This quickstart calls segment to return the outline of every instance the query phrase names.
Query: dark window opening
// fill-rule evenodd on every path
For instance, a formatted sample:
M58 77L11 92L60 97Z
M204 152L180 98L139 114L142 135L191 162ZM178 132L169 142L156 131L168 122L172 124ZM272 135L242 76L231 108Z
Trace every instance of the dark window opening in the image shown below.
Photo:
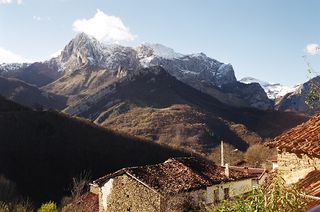
M229 194L229 188L224 188L224 199L229 199L230 195Z
M216 204L219 200L219 189L215 189L214 192L214 201Z

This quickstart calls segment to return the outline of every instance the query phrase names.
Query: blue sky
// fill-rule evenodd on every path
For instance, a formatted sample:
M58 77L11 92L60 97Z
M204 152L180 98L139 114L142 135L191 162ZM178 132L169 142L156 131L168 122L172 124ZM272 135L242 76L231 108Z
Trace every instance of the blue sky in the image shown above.
M311 63L315 70L320 70L320 64L318 52L320 40L319 14L320 1L314 0L305 1L299 0L219 0L152 0L93 0L89 1L79 0L0 0L0 50L14 54L32 61L47 60L53 53L62 48L75 36L78 31L91 25L85 22L94 17L98 9L108 17L113 16L117 17L116 22L120 21L129 35L119 42L125 45L135 46L143 42L161 43L181 53L190 53L203 52L211 57L233 65L238 79L248 76L271 82L278 82L288 85L292 85L304 82L308 79L307 68L302 56L307 54L307 60ZM315 44L309 47L310 55L305 49L308 44ZM117 38L111 38L107 41L114 42ZM78 19L79 27L75 27L75 23Z

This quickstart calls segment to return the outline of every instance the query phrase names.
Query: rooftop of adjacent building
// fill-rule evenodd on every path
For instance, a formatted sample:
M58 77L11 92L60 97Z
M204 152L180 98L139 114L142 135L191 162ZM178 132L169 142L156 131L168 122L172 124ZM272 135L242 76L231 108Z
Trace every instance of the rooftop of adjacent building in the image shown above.
M314 157L320 158L320 113L311 118L306 122L299 125L285 132L266 144L271 147L277 147L280 151L284 151L293 153L298 154L305 154Z
M169 159L164 162L159 164L125 168L122 169L93 181L93 185L100 186L104 185L109 179L125 174L142 183L162 195L181 193L205 188L220 183L254 178L258 179L267 171L264 169L229 166L219 166L210 161L204 159L192 157L184 157L182 158L173 158Z

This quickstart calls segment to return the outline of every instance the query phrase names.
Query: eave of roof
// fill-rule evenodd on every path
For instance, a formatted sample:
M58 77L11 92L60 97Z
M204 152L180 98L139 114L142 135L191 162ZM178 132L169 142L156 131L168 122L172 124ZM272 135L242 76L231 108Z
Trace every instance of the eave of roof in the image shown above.
M297 184L298 186L306 192L306 194L311 196L318 197L319 201L320 199L320 170L315 170L313 171L312 171L304 178L300 180Z
M299 125L285 132L271 141L266 144L270 147L277 147L279 151L282 151L294 153L298 155L305 154L314 157L320 158L320 113L315 116L311 118L306 122Z

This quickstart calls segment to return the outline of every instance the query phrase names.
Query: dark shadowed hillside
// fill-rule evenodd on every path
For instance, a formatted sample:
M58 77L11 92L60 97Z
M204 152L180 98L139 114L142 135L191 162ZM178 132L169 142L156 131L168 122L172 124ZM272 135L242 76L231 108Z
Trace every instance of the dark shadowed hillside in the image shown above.
M123 167L150 164L162 161L170 157L177 156L183 156L188 154L170 148L130 137L123 136L107 130L85 121L78 119L53 111L33 111L1 98L0 99L0 172L11 180L17 183L18 190L25 196L29 196L34 201L38 203L49 200L59 201L69 188L72 177L78 176L83 171L89 171L93 178L99 177L105 174Z
M23 64L22 66L18 66L13 69L15 70L9 70L9 71L5 69L7 67L0 67L0 76L2 76L8 78L15 78L37 86L43 86L56 80L62 73L58 71L58 67L55 61L53 60L51 61L41 62L37 62L30 64Z
M41 106L45 108L62 109L66 106L67 98L63 96L54 94L47 92L41 90L37 87L20 80L12 78L5 78L0 76L0 94L6 98L28 107L33 107L37 106L37 107Z

